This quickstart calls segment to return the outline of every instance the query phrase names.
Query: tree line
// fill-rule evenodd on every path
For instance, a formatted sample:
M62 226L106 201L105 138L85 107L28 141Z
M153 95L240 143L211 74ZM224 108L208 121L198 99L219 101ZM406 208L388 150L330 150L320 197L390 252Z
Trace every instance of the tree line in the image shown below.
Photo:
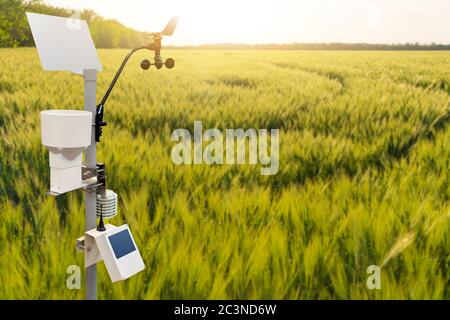
M0 0L0 48L9 47L27 47L34 46L33 38L26 17L26 12L31 12L66 17L76 17L87 21L96 47L101 48L130 48L142 45L148 38L145 33L136 31L127 27L115 20L105 19L98 15L93 10L84 10L78 14L74 10L56 7L46 4L41 0Z

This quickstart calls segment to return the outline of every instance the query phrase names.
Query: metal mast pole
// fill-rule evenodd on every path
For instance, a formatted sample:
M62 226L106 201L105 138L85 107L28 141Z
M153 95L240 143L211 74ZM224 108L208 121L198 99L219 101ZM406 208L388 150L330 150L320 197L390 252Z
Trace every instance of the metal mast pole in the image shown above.
M87 166L91 168L96 168L97 165L96 154L95 123L96 105L96 90L97 70L84 70L84 98L85 110L91 112L93 116L92 123L92 136L91 144L85 152L85 161ZM96 228L96 192L85 192L86 201L85 208L85 230L88 231ZM95 264L86 269L86 300L97 300L97 268Z

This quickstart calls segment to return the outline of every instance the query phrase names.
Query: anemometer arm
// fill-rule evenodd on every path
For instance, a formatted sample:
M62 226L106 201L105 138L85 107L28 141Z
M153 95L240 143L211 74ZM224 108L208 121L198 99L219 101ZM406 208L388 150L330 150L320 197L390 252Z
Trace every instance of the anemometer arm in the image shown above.
M119 78L132 55L136 52L142 50L147 50L154 51L155 54L153 63L146 59L141 62L141 68L144 70L148 70L152 64L159 70L165 65L168 69L172 69L176 63L172 58L168 58L164 63L160 55L161 49L161 41L162 37L158 34L154 34L153 37L154 43L150 44L150 45L132 49L124 59L122 63L102 100L96 109L95 122L95 134L96 142L100 142L100 138L102 134L102 128L108 124L103 121L104 107L107 101Z
M172 69L175 65L175 61L171 58L169 58L164 62L160 55L161 51L161 41L163 36L172 36L178 22L178 17L173 17L163 31L159 33L154 33L150 34L153 40L151 44L133 49L131 51L125 58L122 63L100 104L96 107L95 124L95 136L96 142L100 142L100 138L102 134L102 127L107 125L107 123L103 121L104 106L116 84L126 65L133 54L138 51L146 49L147 50L154 51L154 62L152 63L147 59L143 60L140 67L144 70L148 70L152 64L153 65L159 70L165 65L168 69Z
M147 46L146 47L142 47L133 49L125 58L122 63L114 78L107 91L100 104L100 105L104 105L105 104L117 81L124 69L129 60L134 53L140 50L146 49L151 50L152 50L152 48Z
M100 142L100 138L102 134L102 127L107 125L107 123L103 121L104 106L116 84L126 65L133 54L138 51L145 49L152 50L152 46L144 46L146 47L141 47L133 49L125 58L122 63L102 100L96 109L95 121L96 131L96 142Z

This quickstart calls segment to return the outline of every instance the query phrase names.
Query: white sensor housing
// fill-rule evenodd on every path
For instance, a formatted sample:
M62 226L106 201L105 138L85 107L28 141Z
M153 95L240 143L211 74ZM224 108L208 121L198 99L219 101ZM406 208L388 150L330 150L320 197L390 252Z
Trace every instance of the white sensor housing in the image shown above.
M127 279L145 269L145 266L141 256L128 225L124 225L117 227L110 224L105 225L106 231L101 232L96 229L91 230L85 233L85 266L88 267L97 263L103 260L112 282L121 281Z
M92 112L72 110L49 110L41 112L41 122L42 144L49 149L50 155L51 180L50 185L50 192L58 194L62 194L82 187L82 153L91 143L91 138L93 118Z

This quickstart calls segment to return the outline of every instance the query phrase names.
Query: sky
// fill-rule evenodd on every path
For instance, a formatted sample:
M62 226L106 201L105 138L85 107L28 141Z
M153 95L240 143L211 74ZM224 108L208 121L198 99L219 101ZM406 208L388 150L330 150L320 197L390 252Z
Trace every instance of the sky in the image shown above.
M450 44L450 0L292 0L129 0L125 1L111 0L45 0L49 4L78 10L86 8L93 10L103 17L115 19L130 27L142 31L161 31L171 16L180 16L180 22L175 35L165 41L166 44L181 45L192 45L214 43L282 43L303 42L394 43L417 42L426 44L434 42Z

